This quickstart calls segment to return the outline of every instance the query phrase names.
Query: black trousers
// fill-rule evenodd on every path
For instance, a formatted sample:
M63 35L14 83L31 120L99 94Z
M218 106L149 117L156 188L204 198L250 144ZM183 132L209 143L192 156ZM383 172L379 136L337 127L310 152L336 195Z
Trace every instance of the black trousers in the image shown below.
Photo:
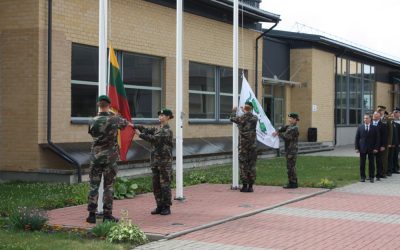
M376 177L381 178L383 177L383 162L382 160L384 155L384 151L376 153L375 155L376 171L377 169L376 176ZM386 176L386 173L385 174Z
M360 175L361 179L365 179L366 177L365 172L365 168L366 158L368 155L369 167L369 178L374 178L375 169L374 158L374 154L371 150L370 152L364 153L360 153Z

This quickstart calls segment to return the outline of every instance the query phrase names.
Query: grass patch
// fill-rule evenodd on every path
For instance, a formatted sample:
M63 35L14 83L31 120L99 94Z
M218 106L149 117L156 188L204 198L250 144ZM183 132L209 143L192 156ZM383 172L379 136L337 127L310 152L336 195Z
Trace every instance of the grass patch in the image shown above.
M82 204L86 203L89 187L88 183L75 184L55 183L35 183L13 182L11 183L6 183L0 184L0 200L2 201L0 204L0 216L8 216L20 207L29 207L43 209L51 209Z
M55 249L59 250L82 249L108 249L112 250L117 249L131 249L133 245L125 244L115 244L109 243L105 241L100 241L96 239L89 239L82 236L78 234L61 232L57 232L50 234L42 232L31 232L7 230L0 230L0 240L1 244L0 249L28 249L32 250L39 249Z
M313 156L299 156L297 162L297 173L300 187L324 187L331 188L343 186L358 181L359 176L358 165L360 160L356 157L335 157ZM256 185L260 185L281 186L287 183L286 159L282 157L271 159L261 159L257 161L257 174ZM229 165L218 166L200 169L193 169L184 172L184 185L187 186L203 183L211 183L230 184L232 181L232 167L230 163ZM140 193L147 192L151 192L151 177L147 177L134 178L139 187L137 191ZM173 182L171 187L175 187L175 182ZM325 184L329 181L329 185Z

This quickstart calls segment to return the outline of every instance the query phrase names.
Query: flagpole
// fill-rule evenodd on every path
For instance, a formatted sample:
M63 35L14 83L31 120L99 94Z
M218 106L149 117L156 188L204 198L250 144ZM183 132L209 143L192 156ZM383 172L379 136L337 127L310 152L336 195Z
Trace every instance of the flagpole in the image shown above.
M106 88L107 84L106 80L107 78L107 0L99 0L99 68L98 96L107 94ZM98 207L97 209L99 214L103 213L103 199L104 187L103 189L104 181L104 176L102 175L100 184L98 192Z
M233 27L233 106L239 109L238 104L238 22L238 15L239 17L238 8L238 0L234 0ZM238 129L235 123L232 126L232 150L233 154L232 159L232 189L239 189L238 172Z
M107 17L107 0L99 0L99 66L99 87L98 91L99 95L105 95L106 93L106 69L107 63L106 65L107 59L107 21L106 23Z
M182 0L177 0L176 13L176 195L175 200L184 200L183 191L183 114L182 110L183 96L182 92L183 78L183 72L182 68L183 58L183 24L182 20L183 4Z

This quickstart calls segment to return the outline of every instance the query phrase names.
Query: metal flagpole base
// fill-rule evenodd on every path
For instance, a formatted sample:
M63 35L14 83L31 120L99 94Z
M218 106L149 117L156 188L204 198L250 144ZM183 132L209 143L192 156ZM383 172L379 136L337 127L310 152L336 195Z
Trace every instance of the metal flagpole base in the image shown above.
M239 186L235 186L231 185L231 190L238 190L240 187Z
M183 196L184 197L175 197L174 200L183 201L187 199Z
M96 225L102 224L103 223L103 219L104 215L103 212L97 212L96 215Z

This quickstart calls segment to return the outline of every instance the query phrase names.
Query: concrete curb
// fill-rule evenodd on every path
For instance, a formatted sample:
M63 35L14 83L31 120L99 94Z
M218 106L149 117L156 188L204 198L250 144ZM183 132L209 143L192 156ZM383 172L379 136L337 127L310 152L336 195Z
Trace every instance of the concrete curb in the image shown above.
M259 213L279 207L296 202L325 193L331 191L330 189L325 189L327 190L322 190L314 193L291 199L271 206L259 209L234 216L224 219L216 221L203 225L185 230L170 234L165 235L146 233L149 239L160 240L167 240L171 239L190 233L222 224L228 222L251 216Z

